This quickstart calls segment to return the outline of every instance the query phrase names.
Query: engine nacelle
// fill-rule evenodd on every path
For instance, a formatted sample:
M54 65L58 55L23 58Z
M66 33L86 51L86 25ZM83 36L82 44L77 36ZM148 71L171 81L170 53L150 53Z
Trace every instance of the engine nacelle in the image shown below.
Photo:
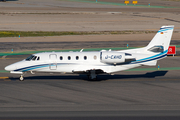
M114 65L118 64L126 62L125 61L125 53L118 52L108 51L102 51L100 56L101 62L109 64L116 64Z

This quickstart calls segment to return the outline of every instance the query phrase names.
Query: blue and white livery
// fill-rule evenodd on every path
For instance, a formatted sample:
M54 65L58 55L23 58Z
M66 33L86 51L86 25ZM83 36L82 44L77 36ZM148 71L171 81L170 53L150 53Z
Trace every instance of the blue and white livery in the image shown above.
M171 39L174 27L175 26L162 26L155 36L154 37L147 46L142 48L132 49L117 51L105 51L105 50L93 52L83 52L82 50L79 52L50 52L40 53L34 54L27 58L19 62L10 65L6 67L5 66L5 70L10 71L10 73L21 74L20 79L21 81L24 80L23 75L28 72L32 73L33 74L37 72L47 72L66 73L87 74L90 80L91 79L96 79L97 75L99 74L106 73L110 74L116 72L126 70L144 65L152 66L156 66L157 61L167 56L168 49Z

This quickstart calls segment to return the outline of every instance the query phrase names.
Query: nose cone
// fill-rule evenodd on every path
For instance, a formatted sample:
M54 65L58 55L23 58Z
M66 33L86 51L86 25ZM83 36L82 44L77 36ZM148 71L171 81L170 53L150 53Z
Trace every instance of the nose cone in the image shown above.
M16 66L14 65L9 65L5 67L5 70L8 71L12 71L16 69Z

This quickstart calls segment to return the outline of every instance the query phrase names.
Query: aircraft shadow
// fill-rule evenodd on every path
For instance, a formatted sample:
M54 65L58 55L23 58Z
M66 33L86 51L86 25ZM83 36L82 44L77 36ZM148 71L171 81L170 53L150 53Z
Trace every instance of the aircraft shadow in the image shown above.
M28 77L25 76L25 80L71 80L75 79L73 80L79 79L77 80L93 81L103 81L113 79L127 79L142 78L154 78L158 76L165 76L165 74L169 71L156 71L152 72L148 72L145 74L134 74L122 75L118 74L114 75L109 75L103 74L105 75L99 75L97 76L97 80L89 80L87 76L85 75L78 75L80 76L74 75L62 75L64 76L60 75L62 76L58 75L54 76L55 75L51 76L28 76L30 77L26 76ZM19 78L15 77L17 78L8 78L11 80L19 80Z
M100 80L116 79L127 79L142 78L154 78L160 76L165 76L165 74L169 71L155 71L151 72L148 72L144 74L133 74L123 75L119 74L113 75L102 76L98 76Z

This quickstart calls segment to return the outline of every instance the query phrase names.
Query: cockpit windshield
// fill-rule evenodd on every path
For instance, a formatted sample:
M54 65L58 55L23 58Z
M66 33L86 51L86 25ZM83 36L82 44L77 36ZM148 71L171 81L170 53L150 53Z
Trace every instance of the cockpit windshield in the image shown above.
M28 57L27 56L26 61L30 61L34 56L35 55L32 55Z
M31 60L35 61L36 60L40 60L40 57L39 57L32 55L28 57L24 60L28 61L32 61Z

